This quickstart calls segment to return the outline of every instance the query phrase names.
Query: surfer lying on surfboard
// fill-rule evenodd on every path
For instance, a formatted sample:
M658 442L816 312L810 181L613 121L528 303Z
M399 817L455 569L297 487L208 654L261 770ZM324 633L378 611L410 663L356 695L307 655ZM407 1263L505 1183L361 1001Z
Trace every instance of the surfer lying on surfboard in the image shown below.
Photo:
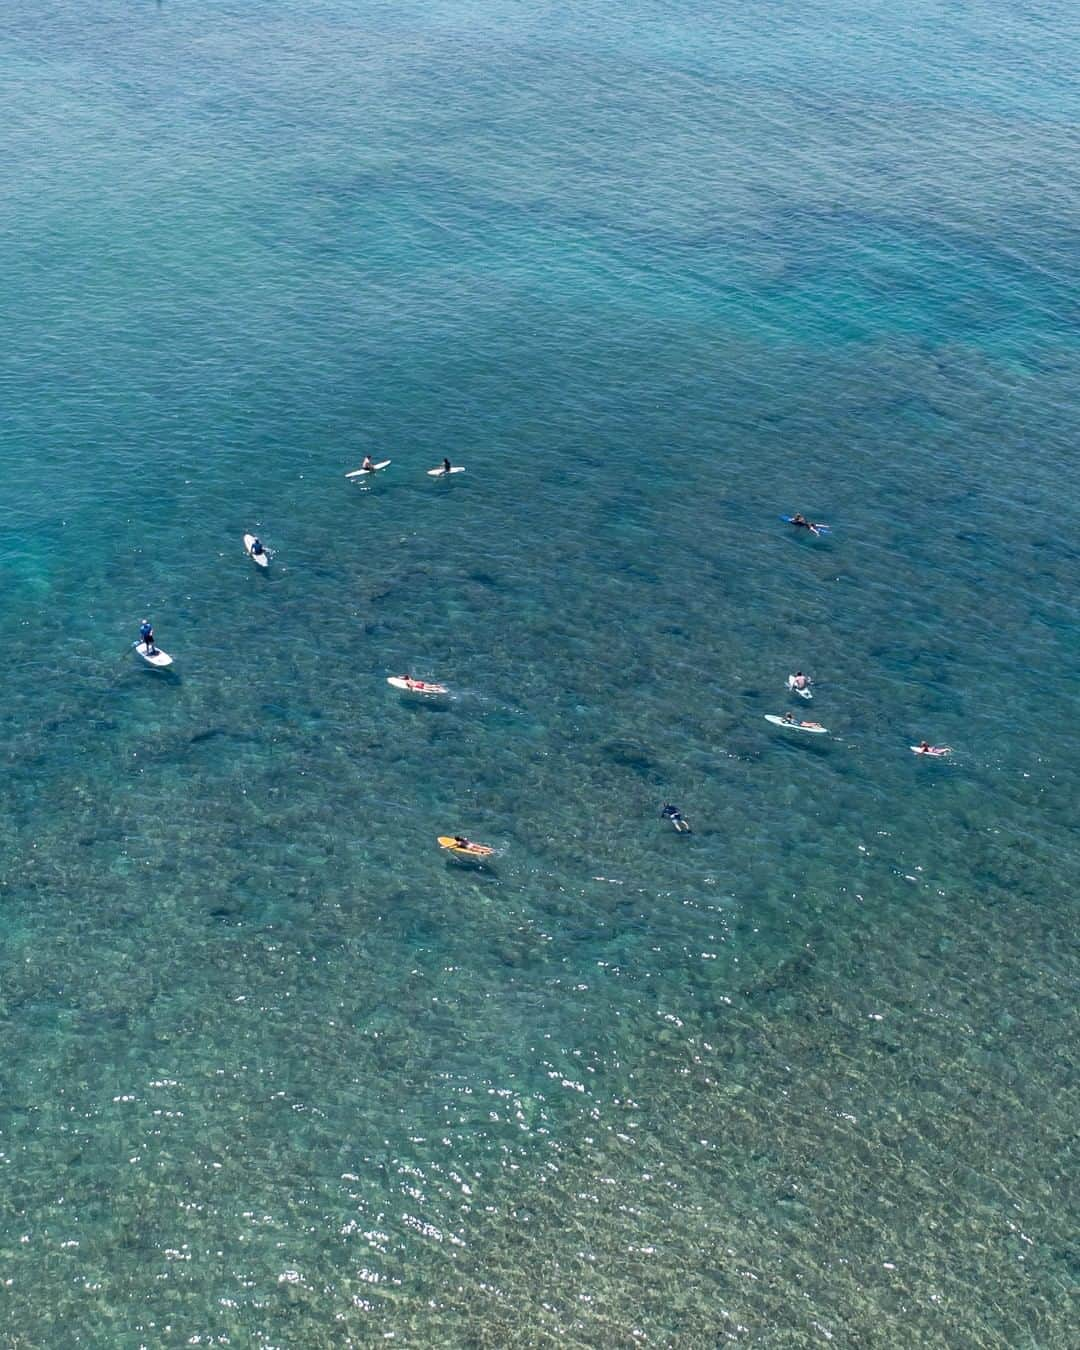
M926 740L922 740L919 745L910 747L913 753L940 757L945 756L951 753L951 747L937 746L931 746Z
M475 858L488 858L494 853L494 849L489 846L472 842L464 836L457 835L455 836L439 836L437 841L440 847L458 857Z
M676 832L685 833L691 832L691 825L683 815L680 809L671 804L665 803L661 813L661 817L670 821Z
M794 713L789 711L784 714L777 724L792 726L800 729L819 732L826 730L821 724L815 721L803 720L797 720ZM775 716L769 719L776 721Z
M828 530L829 527L821 524L808 521L802 514L798 513L789 518L789 523L798 528L806 528L813 534L817 536Z
M403 689L409 692L428 694L445 694L449 692L448 687L442 684L415 679L407 675L388 677L388 682L395 687Z

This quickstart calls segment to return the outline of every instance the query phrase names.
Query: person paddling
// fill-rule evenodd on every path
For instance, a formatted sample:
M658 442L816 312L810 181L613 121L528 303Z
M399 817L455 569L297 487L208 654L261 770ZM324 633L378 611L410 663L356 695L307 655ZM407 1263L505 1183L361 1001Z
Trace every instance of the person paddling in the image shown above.
M690 822L685 818L680 809L666 802L661 813L662 818L669 820L676 832L691 832Z
M802 514L796 513L790 519L790 523L797 528L806 528L813 534L817 536L821 534L823 527L816 523L808 521Z
M147 655L153 655L155 651L153 628L148 619L144 619L140 626L140 640L145 646L145 651Z

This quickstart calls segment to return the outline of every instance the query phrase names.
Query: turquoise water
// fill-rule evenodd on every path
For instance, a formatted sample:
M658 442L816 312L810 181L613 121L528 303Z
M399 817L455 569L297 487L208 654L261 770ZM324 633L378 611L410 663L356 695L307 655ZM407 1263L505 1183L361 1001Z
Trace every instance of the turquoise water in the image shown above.
M8 1345L494 1346L1066 1346L1078 1264L1069 1188L1076 1121L1076 459L1079 367L1076 16L1065 4L776 5L728 12L691 0L538 9L514 3L61 3L10 14L0 63L2 568L0 1265ZM789 708L783 677L797 666L814 673L824 737L786 738L762 717ZM448 863L433 841L450 830L496 846L490 869ZM403 670L453 686L445 705L411 705L384 682ZM177 664L156 675L127 650L144 613ZM834 526L827 539L795 537L776 518L797 509ZM342 478L369 451L394 463L370 485ZM276 551L267 576L242 556L248 528ZM956 747L949 763L915 759L906 747L921 736ZM695 833L680 838L657 819L665 799L683 806ZM446 453L468 471L448 483L424 476Z

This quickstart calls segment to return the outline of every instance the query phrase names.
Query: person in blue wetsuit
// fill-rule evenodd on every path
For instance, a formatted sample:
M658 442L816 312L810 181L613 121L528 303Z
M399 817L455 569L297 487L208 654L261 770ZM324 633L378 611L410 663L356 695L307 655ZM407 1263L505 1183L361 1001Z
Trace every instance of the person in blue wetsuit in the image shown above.
M145 646L146 654L151 655L155 652L153 628L148 619L144 619L140 626L140 640Z
M256 537L253 541L251 547L251 553L253 557L259 557L265 553L265 549L260 540Z

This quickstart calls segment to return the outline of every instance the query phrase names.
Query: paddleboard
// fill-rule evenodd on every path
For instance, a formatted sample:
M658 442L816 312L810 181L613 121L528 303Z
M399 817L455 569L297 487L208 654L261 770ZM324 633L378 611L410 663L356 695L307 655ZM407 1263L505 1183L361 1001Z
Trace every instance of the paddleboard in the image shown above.
M453 466L448 470L440 466L427 471L428 476L437 477L447 476L451 474L463 473L465 470L464 466Z
M800 526L800 528L809 528L809 524L813 524L813 530L810 530L811 533L826 534L831 532L831 527L817 522L809 522L807 526ZM794 520L792 516L784 515L778 517L783 521L790 524L794 524Z
M145 644L138 640L133 645L139 656L148 664L156 668L164 668L172 665L173 659L170 655L155 647L149 654L145 649Z
M808 700L814 698L810 687L798 688L794 682L795 678L792 674L788 676L787 683L788 690Z
M407 677L388 677L387 682L393 687L406 692L429 695L444 695L449 693L448 687L440 684L417 680L413 680Z
M942 757L946 756L952 752L951 747L930 747L924 750L921 746L913 745L909 747L913 753L920 755L927 755L935 757Z
M355 478L361 476L366 476L385 469L392 461L388 459L374 464L371 468L360 468L345 474L346 478Z
M806 724L795 721L786 721L782 716L767 714L764 718L772 724L813 734L825 734L828 730L819 724Z
M264 545L264 552L259 555L252 554L252 547L256 537L250 534L245 534L243 537L244 546L248 555L256 565L264 568L268 566L269 558Z
M458 845L455 838L451 836L438 836L436 840L442 849L462 858L485 858L490 856L494 853L494 849L488 846L472 843L465 848Z

